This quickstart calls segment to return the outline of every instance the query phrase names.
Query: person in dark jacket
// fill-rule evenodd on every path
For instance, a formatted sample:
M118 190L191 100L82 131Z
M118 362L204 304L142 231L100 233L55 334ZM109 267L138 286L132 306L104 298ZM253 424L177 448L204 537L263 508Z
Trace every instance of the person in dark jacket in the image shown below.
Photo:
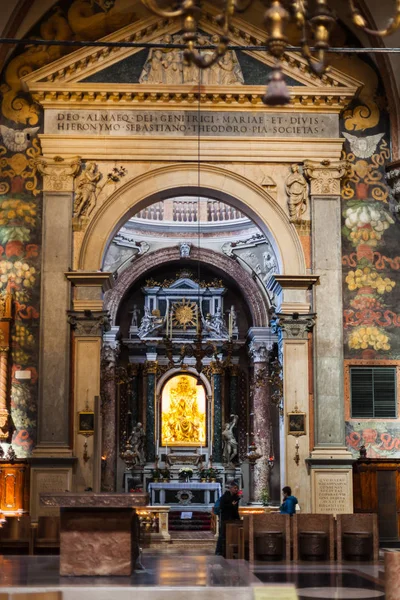
M295 496L292 496L292 492L290 486L286 486L282 489L283 495L283 502L280 508L280 514L288 514L292 516L296 511L296 506L299 502Z
M220 497L219 535L215 554L225 556L226 526L226 522L234 520L240 520L239 513L239 504L240 498L239 491L239 487L236 481L230 482L229 489Z

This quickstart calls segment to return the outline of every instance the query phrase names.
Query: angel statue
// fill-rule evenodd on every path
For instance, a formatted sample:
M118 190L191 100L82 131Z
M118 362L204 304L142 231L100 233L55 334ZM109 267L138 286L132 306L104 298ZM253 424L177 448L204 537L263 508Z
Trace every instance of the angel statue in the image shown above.
M223 462L228 465L232 464L233 460L238 454L238 443L233 433L233 429L237 426L238 419L238 415L231 415L231 421L225 424L225 428L222 433L223 449Z

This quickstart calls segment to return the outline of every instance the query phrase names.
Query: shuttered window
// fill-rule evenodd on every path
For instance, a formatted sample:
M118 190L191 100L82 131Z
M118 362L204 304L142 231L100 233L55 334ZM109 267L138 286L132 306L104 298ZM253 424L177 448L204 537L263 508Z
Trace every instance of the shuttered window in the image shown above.
M396 385L396 369L391 367L350 367L351 391L351 410L352 418L394 418L397 416Z

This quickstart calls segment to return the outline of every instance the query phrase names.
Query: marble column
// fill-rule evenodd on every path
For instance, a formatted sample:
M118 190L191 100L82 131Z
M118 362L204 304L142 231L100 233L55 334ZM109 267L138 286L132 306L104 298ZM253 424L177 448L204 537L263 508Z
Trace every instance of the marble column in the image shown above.
M320 497L329 497L329 506L325 505L323 510L335 514L352 510L353 503L352 472L353 459L345 444L343 361L343 325L341 239L341 181L348 171L348 164L344 162L333 163L326 161L319 163L304 161L304 172L310 183L311 222L312 242L312 271L320 276L319 285L314 287L314 311L317 315L313 341L314 355L313 359L314 375L314 426L315 442L308 463L311 468L311 509L317 513L320 509ZM344 495L346 499L345 505L336 500ZM330 493L333 488L336 494Z
M118 447L117 440L117 425L116 421L117 413L116 368L116 362L120 349L117 341L112 344L106 343L102 346L101 359L101 388L102 436L102 455L105 459L104 466L102 469L101 484L101 491L106 492L111 492L115 491Z
M146 425L145 429L146 433L146 458L147 462L154 462L156 458L155 431L155 397L156 387L157 361L148 361L145 365L145 372L147 381L146 390Z
M103 311L89 311L84 312L76 311L69 311L68 318L73 334L73 378L74 384L73 391L74 405L76 413L87 410L94 411L95 397L100 395L101 352L103 332L108 328L108 314ZM78 459L75 474L75 485L76 491L82 491L88 487L93 487L94 458L93 453L93 437L87 438L78 432L78 420L76 420L74 435L74 452ZM85 441L87 444L85 456Z
M253 414L252 431L249 433L254 435L254 441L257 447L257 452L262 455L256 462L254 466L254 480L253 478L254 491L253 496L255 501L260 501L262 491L269 488L269 471L268 460L271 453L272 445L271 443L272 429L268 378L268 369L269 353L272 349L272 344L267 342L258 342L253 338L249 346L249 352L253 362L254 371L253 376Z
M240 370L239 365L233 364L230 368L230 385L229 392L230 390L229 399L229 410L230 412L228 416L232 415L239 415L239 378ZM238 426L241 427L240 421Z
M9 399L9 364L10 342L10 324L12 317L12 295L8 293L1 298L0 307L0 440L5 441L9 441L9 420L10 414L8 409Z
M131 414L131 425L136 424L139 419L139 376L139 364L131 364L130 367L131 371L130 392L129 404L128 409Z
M348 167L347 162L331 163L325 160L321 164L305 161L304 172L310 182L312 225L312 271L320 276L320 284L314 288L314 311L317 315L314 340L315 398L315 449L327 450L330 454L336 449L341 453L345 446L343 368L343 315L342 292L341 237L341 198L340 191L341 179L346 175Z
M211 365L212 380L213 400L213 412L212 410L213 420L212 447L212 458L214 463L218 463L222 462L222 380L223 368L218 362L212 362Z
M34 456L71 456L69 391L70 335L68 324L65 318L66 311L70 308L70 286L64 275L72 266L72 218L74 179L79 172L81 163L80 158L66 159L56 157L52 159L39 158L36 163L37 169L43 177L43 215L41 291L41 329L39 375L39 392L37 445L34 451Z

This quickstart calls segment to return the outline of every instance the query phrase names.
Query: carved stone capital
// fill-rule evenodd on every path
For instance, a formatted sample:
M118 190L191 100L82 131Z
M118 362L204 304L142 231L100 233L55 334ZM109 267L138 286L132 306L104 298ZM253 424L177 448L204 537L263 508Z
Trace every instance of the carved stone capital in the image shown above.
M304 173L310 184L310 191L311 195L340 196L340 186L342 178L344 178L349 171L349 164L347 161L333 162L325 160L320 163L307 160L304 163Z
M105 311L98 311L94 312L90 311L79 312L77 311L68 311L68 321L73 329L75 337L101 337L104 331L108 331L110 327L109 322L108 313Z
M210 365L210 367L212 375L222 375L224 371L223 365L217 362L211 362Z
M156 361L147 361L144 365L144 372L146 375L151 374L157 375L158 366L158 362Z
M386 180L391 190L391 196L394 202L394 209L396 213L400 212L400 161L396 161L389 164L385 167L386 171Z
M269 359L269 355L273 348L273 342L267 342L265 341L259 342L252 340L249 345L249 354L254 363L266 363Z
M315 314L301 315L297 313L287 314L277 313L271 321L271 326L276 333L280 333L284 339L307 339L309 330L310 332L315 324Z
M41 158L36 159L35 164L37 170L43 177L43 192L74 192L74 179L79 173L81 166L81 157L75 157L71 159L65 159L59 156L55 156L53 159Z
M118 356L120 352L120 345L119 341L116 341L112 343L104 343L101 352L101 359L103 364L106 369L112 369L115 367Z

